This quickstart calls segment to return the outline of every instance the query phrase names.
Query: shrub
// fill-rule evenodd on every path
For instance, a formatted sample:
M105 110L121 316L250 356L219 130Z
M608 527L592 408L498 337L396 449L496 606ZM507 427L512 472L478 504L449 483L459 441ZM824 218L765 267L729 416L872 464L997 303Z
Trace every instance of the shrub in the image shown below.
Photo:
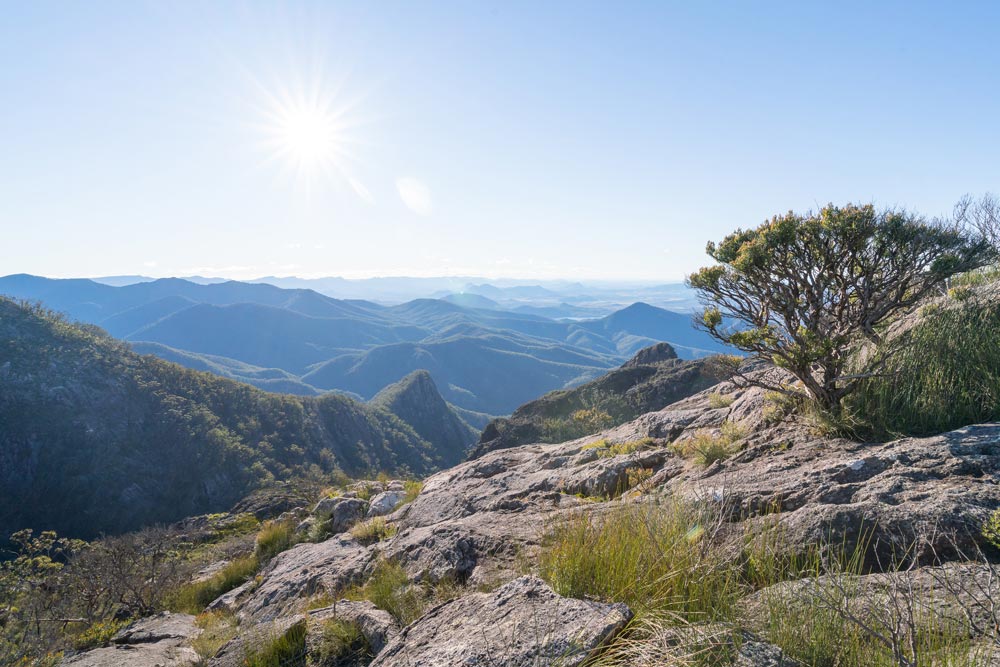
M82 651L97 647L106 645L114 635L129 624L128 620L118 620L110 619L108 620L95 622L85 629L73 636L72 642L74 649Z
M317 667L350 667L367 665L374 656L371 646L357 623L338 619L330 619L322 622L319 639L316 650L310 656Z
M837 207L830 204L816 213L780 215L754 229L738 230L718 244L709 243L706 252L718 263L692 274L687 281L707 302L701 321L705 330L719 341L786 369L798 378L808 395L827 411L837 413L842 399L856 390L863 377L847 368L848 355L863 339L878 345L881 341L880 329L895 316L904 312L946 284L951 276L981 267L994 260L995 252L988 242L952 227L931 223L904 211L877 210L871 205ZM752 384L781 391L761 377L742 378Z
M206 579L184 585L177 590L168 600L167 607L175 611L198 614L204 610L206 606L221 595L243 584L255 575L259 568L259 562L256 555L248 555L234 559L219 571Z
M395 535L398 529L394 524L388 523L384 517L376 517L359 523L349 530L350 535L361 544L368 545L387 539Z
M290 522L281 522L269 521L264 524L256 537L255 552L257 559L262 566L278 554L286 550L295 544L295 526Z
M714 409L726 408L732 404L734 400L733 396L729 395L725 395L718 392L714 392L709 394L708 398L709 406Z

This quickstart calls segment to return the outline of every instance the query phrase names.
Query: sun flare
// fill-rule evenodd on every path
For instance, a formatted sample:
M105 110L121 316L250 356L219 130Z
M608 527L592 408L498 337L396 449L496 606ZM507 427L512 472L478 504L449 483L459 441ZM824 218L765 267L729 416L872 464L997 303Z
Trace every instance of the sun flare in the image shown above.
M283 152L299 166L307 167L319 165L326 161L335 160L341 151L338 142L338 131L336 118L317 107L293 106L281 110L277 119L276 140L280 145Z

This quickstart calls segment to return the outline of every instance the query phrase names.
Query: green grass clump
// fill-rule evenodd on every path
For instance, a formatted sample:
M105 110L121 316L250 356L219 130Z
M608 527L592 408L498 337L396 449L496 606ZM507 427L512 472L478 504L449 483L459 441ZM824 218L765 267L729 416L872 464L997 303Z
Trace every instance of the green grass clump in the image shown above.
M675 444L675 450L679 455L692 460L699 465L708 466L717 461L724 460L734 453L734 444L745 435L745 431L734 423L724 422L717 433L709 430L704 430L697 432L690 438Z
M201 658L206 661L216 655L221 647L235 637L237 633L237 623L235 617L230 613L218 611L200 613L195 620L195 624L202 630L200 634L191 640L191 645Z
M656 446L656 440L650 437L645 437L639 439L617 443L613 443L606 439L597 440L584 446L582 450L596 450L600 458L608 458L635 453Z
M427 604L426 596L421 588L411 584L403 567L392 561L381 561L376 566L372 574L363 586L350 589L342 596L349 599L362 599L370 601L376 606L390 613L401 625L406 626L421 616Z
M360 667L369 663L374 656L371 646L357 623L339 619L331 619L322 622L319 639L316 650L309 656L317 665L343 667Z
M206 606L221 595L241 585L253 577L259 569L259 562L256 555L251 555L235 558L219 571L204 580L184 585L169 598L167 605L170 610L193 614L200 614Z
M627 603L636 613L666 612L706 620L724 618L735 603L740 589L734 567L719 568L717 559L706 546L707 528L715 520L707 510L679 502L619 504L609 513L599 517L587 512L580 512L558 522L546 538L539 560L539 573L559 594L570 597L600 599Z
M404 490L405 496L400 502L397 507L407 504L414 501L422 490L423 488L423 482L418 480L408 480L404 482Z
M856 416L865 425L869 437L892 437L898 435L926 435L948 431L965 425L1000 420L1000 305L971 298L953 306L934 309L924 315L922 321L909 331L887 344L881 355L888 355L888 361L881 374L862 383L857 391L845 400L844 410Z
M298 622L283 633L260 638L256 641L248 642L243 663L244 667L289 667L293 665L305 665L307 628L305 622Z
M728 407L734 402L734 398L730 395L725 395L718 392L712 392L708 397L709 406L714 409L718 409Z
M376 517L359 523L350 529L349 533L355 540L364 545L370 545L388 539L396 534L398 529L395 525L390 523L383 517Z
M275 556L291 547L296 543L295 534L295 526L290 522L281 522L269 521L264 524L257 536L255 546L255 555L262 566Z

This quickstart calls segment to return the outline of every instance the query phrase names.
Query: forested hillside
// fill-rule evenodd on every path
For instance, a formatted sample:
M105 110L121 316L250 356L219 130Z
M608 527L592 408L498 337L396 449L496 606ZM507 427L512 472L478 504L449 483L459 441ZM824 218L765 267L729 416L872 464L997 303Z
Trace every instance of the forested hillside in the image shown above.
M439 450L389 411L334 394L311 398L274 394L206 373L193 371L151 356L142 356L95 327L74 325L51 311L0 298L0 475L0 535L25 527L52 529L71 535L85 537L227 508L251 490L281 480L341 470L354 474L383 470L421 475L461 459L455 448Z

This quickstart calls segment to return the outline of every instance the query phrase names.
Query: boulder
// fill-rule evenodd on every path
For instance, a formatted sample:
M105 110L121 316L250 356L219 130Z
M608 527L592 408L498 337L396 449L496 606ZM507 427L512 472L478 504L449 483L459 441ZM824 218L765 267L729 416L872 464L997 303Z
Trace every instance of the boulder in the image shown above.
M319 520L328 522L327 528L331 534L341 533L349 529L364 517L369 503L359 498L345 497L336 497L334 498L324 498L317 503L312 512Z
M94 649L65 658L60 664L75 667L186 667L200 664L201 658L190 645L190 641L202 632L194 623L194 616L165 612L155 616L134 622L114 636L110 646Z
M490 593L473 593L435 607L408 627L377 656L371 667L431 665L490 665L494 667L532 667L539 664L557 664L567 667L581 664L598 648L620 631L631 618L631 611L624 605L613 605L561 597L537 577L523 576Z
M386 515L392 512L406 497L406 491L401 489L391 489L380 493L371 499L367 513L368 518Z
M250 581L215 600L208 608L215 610L225 609L238 614L242 620L250 620L257 623L268 621L299 612L307 597L324 593L334 593L349 585L360 582L369 569L374 557L373 549L361 545L347 534L341 534L320 543L307 543L299 544L275 556L255 580Z

